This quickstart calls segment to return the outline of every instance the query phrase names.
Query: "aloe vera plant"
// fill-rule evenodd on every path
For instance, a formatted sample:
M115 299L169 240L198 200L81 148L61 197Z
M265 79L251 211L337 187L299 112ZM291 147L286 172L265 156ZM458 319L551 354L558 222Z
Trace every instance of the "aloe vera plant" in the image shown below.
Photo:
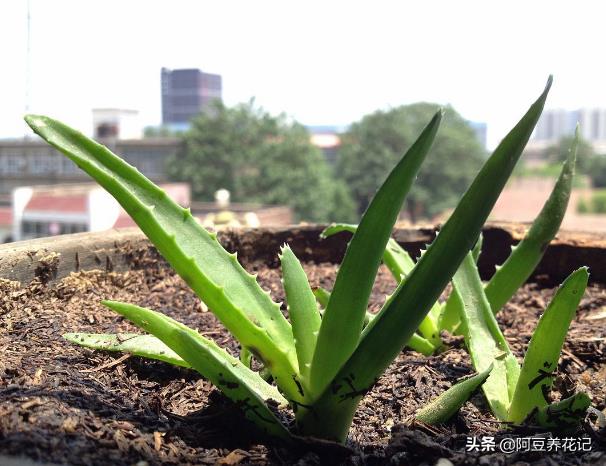
M482 387L489 405L497 419L518 424L532 416L536 422L546 427L564 429L574 427L583 418L591 401L585 393L577 393L570 398L552 405L549 399L549 394L566 334L587 285L589 273L584 267L575 271L563 282L539 321L533 334L521 367L511 351L497 323L472 257L468 255L453 279L454 285L459 291L463 304L462 319L465 325L465 339L474 367L481 372L491 365L495 365Z
M550 195L528 232L520 243L512 248L512 252L485 286L485 292L492 310L496 314L530 276L542 257L548 244L558 232L568 205L575 170L576 152L579 136L578 127L573 145ZM460 315L463 304L458 292L455 287L445 303L436 302L409 342L409 347L426 355L432 354L443 346L439 336L442 330L446 330L452 333L462 333ZM405 279L415 266L415 262L410 256L394 239L390 238L383 253L382 260L398 283ZM321 237L328 237L343 231L355 232L358 226L345 224L332 224L322 232ZM482 239L481 234L472 253L474 260L478 260L481 249ZM330 291L320 289L315 292L317 297L326 296ZM321 305L322 300L318 298Z
M286 439L294 433L341 441L346 438L356 406L414 334L474 244L486 219L522 152L542 111L551 83L550 78L544 91L489 158L437 237L385 304L379 314L369 319L367 307L373 283L403 201L431 145L442 118L442 112L438 111L381 186L363 216L349 245L321 317L311 289L299 261L288 246L283 247L280 256L290 321L285 318L279 307L239 263L236 257L222 249L214 234L203 229L190 214L167 197L164 192L106 148L56 120L44 116L28 115L26 120L33 130L72 160L115 197L167 260L215 314L240 343L245 356L238 360L195 331L160 313L131 304L108 301L104 304L153 336L126 336L72 333L64 337L81 345L104 350L124 351L195 369L214 384L240 407L248 419L268 434ZM291 405L296 422L290 431L280 420L274 410ZM249 367L250 353L260 361L273 380L272 385Z
M577 126L576 136L552 193L524 239L513 249L511 254L486 285L482 285L476 265L477 257L472 252L468 254L453 278L453 292L445 304L441 324L451 330L458 329L463 333L474 367L483 374L490 370L482 386L490 407L497 418L506 422L520 423L530 418L544 427L562 429L575 428L584 416L591 402L585 393L579 393L557 403L550 403L549 393L565 337L587 284L588 272L586 268L581 268L571 274L563 283L540 319L531 339L521 367L511 351L495 319L495 314L526 279L539 261L548 243L555 235L563 218L568 203L574 170L579 133ZM439 398L424 409L430 413L438 412ZM443 417L434 416L426 422L443 422ZM425 413L421 411L417 416L423 420Z

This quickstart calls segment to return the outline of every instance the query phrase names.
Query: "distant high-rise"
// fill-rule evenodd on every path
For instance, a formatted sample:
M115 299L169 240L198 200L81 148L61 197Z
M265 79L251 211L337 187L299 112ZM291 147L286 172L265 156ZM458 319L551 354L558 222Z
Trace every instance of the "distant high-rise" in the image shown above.
M208 108L213 100L222 100L222 80L221 75L205 73L198 69L180 69L172 70L162 67L161 74L162 98L162 125L170 126L178 129L187 127L191 119Z
M487 124L484 122L480 122L472 121L468 120L467 122L474 132L479 143L481 144L482 148L486 149L487 143Z
M573 135L575 130L576 124L579 123L581 135L584 139L592 145L595 151L601 153L606 151L606 108L582 108L573 111L561 109L554 109L544 111L537 125L531 142L538 147L547 146L556 143L561 137Z

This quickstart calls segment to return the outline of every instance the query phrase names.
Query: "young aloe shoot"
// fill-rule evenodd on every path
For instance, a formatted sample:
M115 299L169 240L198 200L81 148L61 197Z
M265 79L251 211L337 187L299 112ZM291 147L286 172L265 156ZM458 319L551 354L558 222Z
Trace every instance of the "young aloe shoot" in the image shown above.
M575 271L563 282L541 318L533 334L521 368L512 353L498 325L472 257L469 253L454 277L453 282L462 299L463 305L461 317L465 326L465 341L475 369L481 372L493 364L493 370L482 387L489 405L497 419L519 424L534 415L534 421L546 427L564 430L575 427L584 416L589 405L589 398L582 392L553 406L549 403L549 393L559 358L569 326L575 314L588 282L588 272L584 267Z
M543 93L488 159L438 236L376 316L369 322L367 309L373 283L392 229L407 193L433 141L443 114L438 111L378 190L361 220L347 250L321 318L310 286L299 262L287 245L281 251L284 286L290 312L290 322L280 313L280 308L231 254L224 250L214 234L203 229L187 210L177 205L158 187L106 148L56 120L43 116L29 115L25 119L35 132L71 159L117 199L163 256L240 343L246 362L252 353L271 375L272 385L256 372L195 331L160 313L131 304L105 301L105 305L153 336L125 338L104 334L66 334L66 338L81 345L104 350L125 351L193 368L213 383L242 409L247 418L267 434L287 439L293 434L279 420L274 411L275 407L291 406L296 422L295 433L339 441L345 440L358 403L411 338L474 244L487 217L511 173L541 114L551 83L551 77Z

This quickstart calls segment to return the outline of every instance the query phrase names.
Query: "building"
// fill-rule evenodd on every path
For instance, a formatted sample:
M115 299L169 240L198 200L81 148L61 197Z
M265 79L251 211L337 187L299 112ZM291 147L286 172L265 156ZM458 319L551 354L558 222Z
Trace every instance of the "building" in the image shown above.
M215 74L204 73L198 69L180 69L172 70L162 67L161 74L162 118L162 124L176 130L181 130L187 128L192 118L208 109L213 100L222 100L222 76Z
M139 139L143 136L142 131L142 126L139 120L139 112L135 110L112 108L98 108L92 110L93 116L93 137L99 139Z
M606 153L606 108L583 108L572 111L563 109L554 109L544 111L538 123L529 145L532 148L543 149L556 143L563 137L573 135L577 124L579 122L581 137L591 144L597 153Z
M333 166L336 162L339 148L341 144L341 137L340 135L346 131L346 127L328 126L306 126L311 136L310 142L321 150L327 162Z
M87 181L91 179L70 160L44 141L37 137L33 139L0 140L0 194L8 194L15 188L22 186L57 184ZM142 173L155 182L161 182L166 181L165 170L166 159L177 150L179 142L177 138L156 138L117 140L112 138L99 140L132 165L136 166Z
M40 138L36 137L31 139L0 140L0 196L10 194L13 189L23 186L54 185L89 181L90 177L76 166L73 162ZM180 139L175 137L154 137L139 139L116 139L110 138L96 138L129 163L137 168L146 176L156 183L166 182L168 178L166 174L166 160L179 149ZM333 162L340 142L337 133L326 130L317 132L311 136L311 142L320 148L329 162ZM120 129L118 134L123 134Z
M12 193L12 241L88 231L100 231L112 228L135 226L134 222L111 195L98 185L86 183L82 184L51 186L25 186L14 189ZM184 182L160 185L173 200L183 206L190 206L190 186Z
M135 227L135 223L110 194L98 185L91 183L42 186L25 186L14 189L10 197L11 205L5 207L7 196L0 197L0 242L25 240L35 238L90 231L101 231L113 228ZM190 208L193 215L203 225L209 227L234 226L285 225L292 223L293 214L291 207L276 205L243 204L224 202L190 202L190 186L186 183L169 183L159 185L179 205Z
M11 195L0 195L0 243L2 243L10 241L12 237L12 218Z
M487 145L487 124L484 122L480 122L472 121L468 120L467 123L473 130L479 143L480 143L483 149L486 149Z

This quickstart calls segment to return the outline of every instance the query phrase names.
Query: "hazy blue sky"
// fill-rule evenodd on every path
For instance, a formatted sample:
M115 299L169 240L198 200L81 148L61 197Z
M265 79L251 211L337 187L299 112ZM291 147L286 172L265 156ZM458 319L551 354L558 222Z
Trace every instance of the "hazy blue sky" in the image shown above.
M229 105L256 96L257 102L273 113L285 112L305 124L345 125L374 110L423 100L451 104L467 118L489 123L489 144L494 146L540 91L550 72L556 76L548 107L606 106L606 78L604 26L606 2L596 1L557 2L551 1L349 1L263 1L122 1L31 0L31 111L51 115L90 132L92 107L138 108L146 125L160 122L160 67L196 67L223 75L224 99ZM21 119L25 107L26 59L26 0L5 0L0 3L1 76L0 85L0 137L19 136L25 132Z

